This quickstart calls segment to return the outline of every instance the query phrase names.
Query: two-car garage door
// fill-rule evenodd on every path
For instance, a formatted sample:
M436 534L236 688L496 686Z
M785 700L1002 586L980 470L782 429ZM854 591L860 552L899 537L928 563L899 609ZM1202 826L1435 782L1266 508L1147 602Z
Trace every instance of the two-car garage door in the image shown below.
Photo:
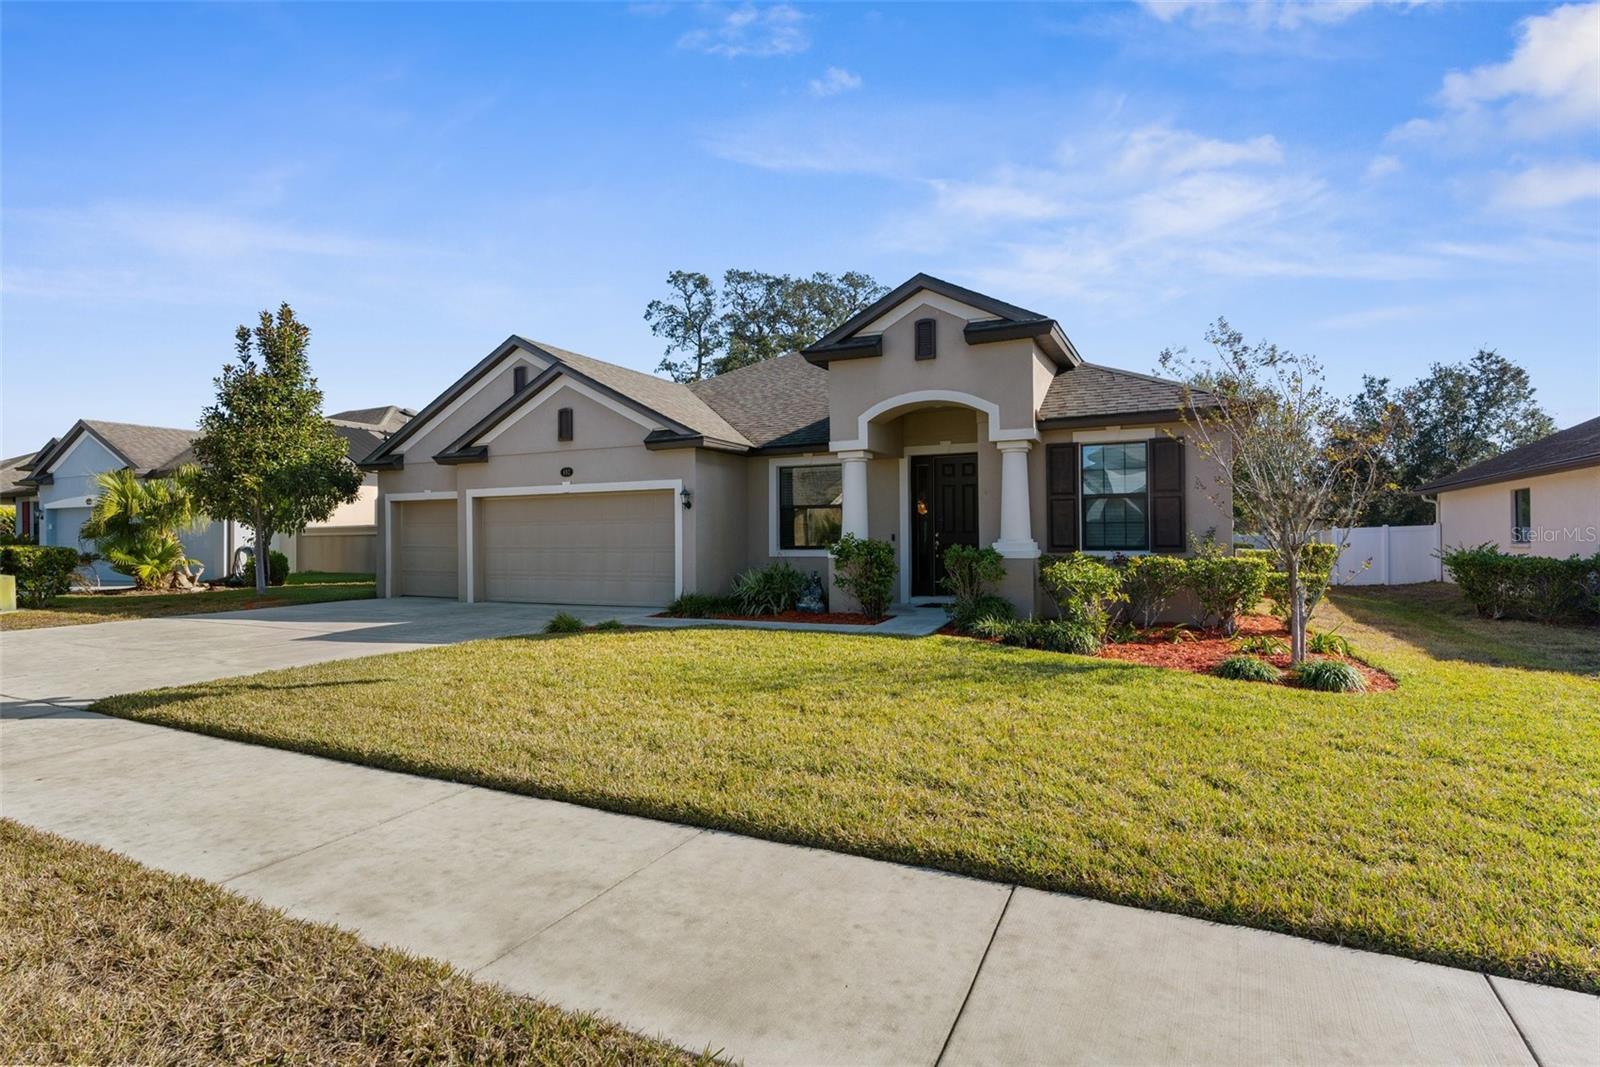
M475 523L484 600L601 605L663 605L673 600L675 580L675 497L669 490L482 497Z

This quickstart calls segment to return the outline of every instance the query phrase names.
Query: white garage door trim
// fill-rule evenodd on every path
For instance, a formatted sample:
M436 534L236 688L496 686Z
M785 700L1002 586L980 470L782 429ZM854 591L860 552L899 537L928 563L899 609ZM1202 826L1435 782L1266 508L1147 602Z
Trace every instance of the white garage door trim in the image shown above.
M385 598L394 598L393 564L394 560L393 543L394 515L393 504L397 502L416 501L432 501L455 500L459 496L456 491L424 491L386 494L384 498L385 510L384 514Z
M673 597L682 596L684 567L683 508L678 499L685 485L681 478L661 480L600 483L563 483L556 485L505 487L467 490L465 559L468 603L476 602L476 577L475 572L476 544L475 521L473 502L480 498L603 493L668 491L672 493L672 509L674 517L674 564Z

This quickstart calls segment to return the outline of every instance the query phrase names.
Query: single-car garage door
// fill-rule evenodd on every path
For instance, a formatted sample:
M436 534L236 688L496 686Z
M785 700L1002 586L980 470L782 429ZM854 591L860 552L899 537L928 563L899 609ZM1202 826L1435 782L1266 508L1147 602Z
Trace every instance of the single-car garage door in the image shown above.
M458 594L457 510L455 500L397 502L393 505L395 558L392 571L395 581L395 595L427 596L456 598Z
M674 597L674 495L669 491L648 491L483 498L478 523L484 599L544 603L654 606L669 603Z

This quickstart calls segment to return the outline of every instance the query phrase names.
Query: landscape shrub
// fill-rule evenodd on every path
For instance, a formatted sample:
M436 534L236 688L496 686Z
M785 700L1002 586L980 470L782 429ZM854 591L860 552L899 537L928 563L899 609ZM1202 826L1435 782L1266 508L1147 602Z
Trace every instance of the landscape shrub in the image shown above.
M1183 589L1186 577L1188 561L1181 557L1166 555L1130 556L1123 565L1121 590L1126 599L1127 613L1140 627L1149 628L1166 607L1172 598Z
M959 602L976 600L990 593L993 586L1005 577L1003 557L991 546L952 545L944 552L943 561L946 573L939 584Z
M1352 648L1348 640L1342 636L1331 632L1317 632L1309 635L1308 644L1308 650L1314 653L1326 655L1339 655L1348 657L1352 655Z
M1223 554L1222 549L1211 542L1195 544L1195 555L1186 562L1185 586L1196 598L1203 626L1219 628L1231 636L1235 631L1238 617L1253 610L1264 594L1269 570L1267 562L1259 557Z
M1278 637L1268 634L1233 639L1230 645L1237 652L1264 655L1278 655L1287 654L1291 651L1289 643Z
M1096 558L1079 553L1042 559L1039 574L1040 585L1053 602L1061 619L1087 626L1094 635L1096 648L1103 639L1109 623L1111 606L1126 600L1122 588L1122 574L1116 569Z
M733 581L733 597L741 614L756 615L774 615L792 610L805 592L810 578L785 561L779 560L764 567L750 569L738 575Z
M682 618L707 618L722 615L739 614L737 601L730 597L698 593L687 593L681 595L668 605L664 612L667 616Z
M1447 572L1479 615L1490 619L1521 618L1544 622L1600 619L1600 552L1590 557L1570 556L1566 560L1501 552L1492 542L1471 547L1459 546L1439 553Z
M947 607L953 625L957 632L965 634L973 633L976 623L986 619L997 619L1001 621L1008 621L1015 618L1015 609L1011 602L1005 598L993 595L986 595L973 600L958 600Z
M16 539L17 508L10 505L0 505L0 544L12 544Z
M621 631L626 627L617 619L607 619L593 625L590 629L597 632L608 632Z
M582 632L585 628L583 622L575 616L566 612L560 612L548 621L543 632L547 634L569 634Z
M1303 545L1300 551L1299 575L1305 598L1305 614L1307 619L1324 596L1331 583L1333 570L1340 553L1339 545L1320 543ZM1277 618L1286 620L1290 613L1287 584L1287 571L1276 569L1280 559L1278 553L1268 549L1247 548L1235 550L1235 556L1263 559L1269 568L1264 594L1271 602L1271 613Z
M1234 680L1264 682L1277 682L1280 677L1279 669L1265 661L1250 655L1234 655L1222 660L1214 669L1213 673L1220 677Z
M279 586L285 584L290 570L288 559L284 553L274 550L269 550L268 585ZM243 570L242 581L245 586L253 586L255 582L255 559L253 555L246 563Z
M835 565L835 583L856 600L863 614L875 621L883 618L891 601L892 593L897 576L897 564L894 546L887 542L846 533L830 549Z
M973 634L1012 646L1083 655L1093 655L1101 646L1101 634L1088 623L1059 619L1050 620L1030 619L1004 619L989 617L978 620L974 625Z
M70 547L22 545L0 546L0 573L15 576L18 605L34 608L43 607L47 599L70 592L74 573L81 563L81 553Z
M1333 692L1350 692L1361 691L1366 688L1365 679L1355 667L1341 660L1307 660L1294 670L1295 679L1300 686L1314 690Z

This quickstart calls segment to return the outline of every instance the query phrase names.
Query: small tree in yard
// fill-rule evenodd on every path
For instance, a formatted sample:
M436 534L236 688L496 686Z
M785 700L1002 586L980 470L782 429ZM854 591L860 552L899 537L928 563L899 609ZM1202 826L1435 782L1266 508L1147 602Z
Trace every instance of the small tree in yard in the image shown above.
M1198 452L1216 463L1218 489L1232 496L1236 511L1277 557L1277 567L1285 574L1292 663L1303 662L1306 651L1306 590L1300 571L1303 550L1327 527L1349 528L1379 487L1373 458L1389 434L1390 419L1382 419L1362 434L1351 434L1345 404L1326 391L1320 364L1312 357L1294 354L1265 342L1252 345L1221 318L1205 334L1215 356L1201 363L1190 362L1182 350L1162 352L1160 366L1186 380L1183 421Z
M217 401L203 412L194 449L200 467L194 484L204 512L214 518L245 523L254 531L257 556L265 556L275 533L297 534L309 524L327 519L338 505L355 499L364 477L346 458L346 445L321 415L322 394L311 374L306 352L310 332L285 302L275 316L264 310L254 331L241 324L236 333L237 362L225 365L216 381ZM255 567L256 590L266 592L268 567Z

